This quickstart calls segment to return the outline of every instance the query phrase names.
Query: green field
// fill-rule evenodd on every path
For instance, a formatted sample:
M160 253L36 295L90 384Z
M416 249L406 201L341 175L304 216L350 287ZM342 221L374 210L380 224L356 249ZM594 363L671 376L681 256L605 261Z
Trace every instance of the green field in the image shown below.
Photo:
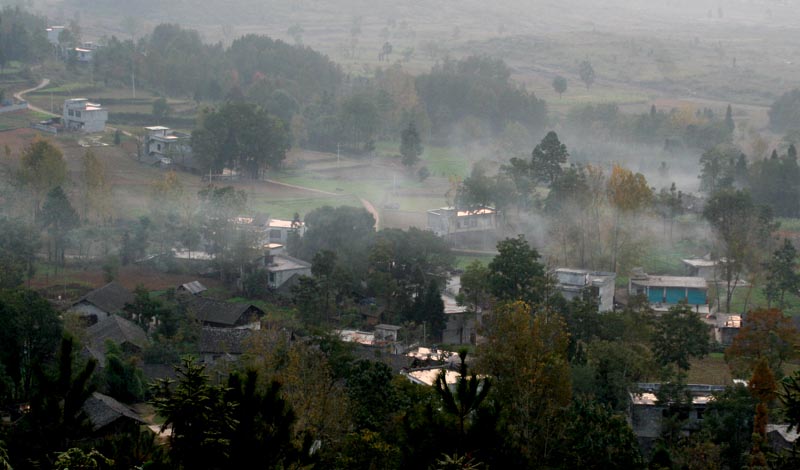
M30 123L33 122L45 119L49 116L44 115L44 114L28 110L23 110L12 112L0 114L0 131L10 130L20 128L29 127Z

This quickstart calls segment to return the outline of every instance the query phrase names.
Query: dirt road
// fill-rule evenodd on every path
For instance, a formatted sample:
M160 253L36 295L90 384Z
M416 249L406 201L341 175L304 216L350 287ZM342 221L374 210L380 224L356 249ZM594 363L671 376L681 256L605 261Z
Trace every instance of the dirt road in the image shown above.
M19 92L14 94L14 98L20 101L25 101L24 95L30 92L36 91L45 87L49 85L51 79L45 78L36 86ZM57 116L57 114L54 114L49 111L43 109L28 103L28 109L41 113L52 116Z

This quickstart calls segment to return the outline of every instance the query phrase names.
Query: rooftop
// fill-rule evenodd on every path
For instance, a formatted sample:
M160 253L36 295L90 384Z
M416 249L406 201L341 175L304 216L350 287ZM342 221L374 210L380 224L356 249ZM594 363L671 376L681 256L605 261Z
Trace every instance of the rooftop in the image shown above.
M86 414L92 427L95 432L113 423L121 418L131 420L139 424L146 424L138 414L128 407L110 396L95 392L83 403L82 409Z
M699 277L675 276L659 276L647 275L640 278L631 277L630 282L639 286L656 287L681 287L703 289L707 289L707 283L706 279Z
M255 334L253 330L245 329L217 328L204 327L201 332L198 344L198 352L203 353L236 354L243 354L246 350L247 340Z
M268 223L269 228L294 228L293 221L289 220L279 219L270 219L269 224ZM302 221L298 224L302 225Z
M688 259L682 259L682 262L687 265L698 268L703 267L713 267L717 265L719 261L702 258L692 258Z
M407 373L407 376L412 382L425 385L431 386L435 383L438 376L444 368L434 368L430 369L413 370ZM445 380L447 384L456 384L461 375L458 372L450 370L446 370Z
M109 319L97 323L87 328L86 332L92 348L100 350L105 350L105 340L111 340L118 344L127 342L136 346L142 349L148 345L149 341L145 332L140 326L118 315L112 315Z
M103 286L88 293L76 301L73 305L85 302L89 303L106 312L111 313L122 311L126 304L133 303L134 299L134 295L126 289L115 282L111 282Z
M170 130L170 128L162 126L148 126L144 128L149 131L163 131Z
M237 324L241 317L247 313L250 309L254 309L261 314L265 313L260 309L252 304L242 303L233 303L214 300L201 297L192 297L187 306L190 311L194 314L199 321L224 325L233 326Z
M196 280L186 283L182 284L178 289L180 290L184 290L192 294L198 294L208 289L203 284Z
M302 260L283 254L277 254L272 256L272 262L267 266L267 270L272 272L296 270L300 269L311 268L311 264Z

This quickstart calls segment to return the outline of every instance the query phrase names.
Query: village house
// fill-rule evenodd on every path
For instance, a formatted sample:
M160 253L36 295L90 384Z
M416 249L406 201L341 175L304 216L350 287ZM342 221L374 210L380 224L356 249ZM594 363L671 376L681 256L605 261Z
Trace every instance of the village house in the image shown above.
M606 312L614 310L614 297L616 274L608 272L593 271L581 269L557 268L553 274L557 281L556 288L562 295L565 299L569 301L577 297L581 297L585 292L589 292L597 298L599 312Z
M65 129L90 133L97 132L103 132L108 118L108 112L99 104L90 102L85 98L66 99L63 108L62 122Z
M300 236L304 235L306 227L302 221L296 220L290 220L271 218L270 219L267 225L268 243L278 243L286 246L290 233L296 233Z
M155 157L168 160L168 164L172 164L174 160L182 160L191 154L190 139L190 135L172 130L170 128L162 126L151 126L145 127L144 146L144 153L149 156Z
M205 364L211 365L222 359L232 362L237 361L240 356L246 352L248 340L253 337L254 331L249 329L218 328L210 327L203 327L198 342L198 353L200 361Z
M86 324L90 325L110 319L112 315L122 313L126 305L134 302L134 295L116 282L111 282L86 294L71 305L67 312L73 314L77 315L85 320Z
M686 275L693 277L700 277L705 279L710 282L714 282L717 277L717 268L720 263L719 261L710 259L710 254L701 258L695 258L681 259L686 269Z
M637 269L630 277L628 290L630 295L644 295L655 312L660 313L666 312L672 307L682 302L686 302L690 306L699 314L708 315L710 311L707 294L708 290L708 284L706 280L700 277L662 276L649 275Z
M135 411L110 396L97 392L93 392L91 396L87 398L82 406L82 410L86 416L91 427L93 436L97 437L110 436L114 436L137 430L142 426L148 425Z
M137 324L118 315L114 314L108 320L94 324L86 329L87 343L86 348L91 356L97 359L99 367L103 367L105 363L105 355L107 351L106 341L110 341L119 346L123 352L134 354L140 354L149 344L149 340L145 331Z
M446 320L446 325L442 333L442 342L445 344L476 344L479 319L479 314L475 312L471 312L466 306L458 305L456 296L460 291L460 276L452 276L448 279L446 287L442 293L442 298Z
M75 58L78 62L85 63L90 63L93 61L93 57L94 51L91 49L83 47L74 47Z
M192 295L198 295L207 290L207 287L200 282L196 280L186 283L182 284L177 287L176 291L180 293L186 293Z
M725 390L724 386L697 384L689 384L685 387L692 398L691 408L673 408L671 404L662 402L658 400L657 394L661 387L660 383L640 383L629 394L630 401L627 415L628 421L644 453L648 454L655 442L661 435L663 419L672 412L678 413L685 422L682 426L682 431L688 435L700 429L708 403L714 399L713 395Z
M65 26L50 26L45 30L48 41L54 46L58 46L60 43L59 35L60 37L61 32L65 30Z
M428 229L452 243L458 246L493 246L496 240L498 225L498 213L495 209L488 207L479 208L474 210L460 210L454 207L444 207L427 211Z
M263 310L254 305L245 303L236 303L226 302L195 296L193 296L184 300L184 304L187 308L187 312L203 324L204 326L222 328L228 328L251 329L256 330L260 329L260 319L264 314Z
M720 344L726 347L731 345L734 339L739 333L742 323L742 315L721 313L718 312L710 316L715 320L714 331L715 340Z
M311 276L311 264L307 262L285 254L275 254L269 250L264 256L260 258L260 265L268 272L268 287L272 289L285 291L295 284L297 278L301 276Z

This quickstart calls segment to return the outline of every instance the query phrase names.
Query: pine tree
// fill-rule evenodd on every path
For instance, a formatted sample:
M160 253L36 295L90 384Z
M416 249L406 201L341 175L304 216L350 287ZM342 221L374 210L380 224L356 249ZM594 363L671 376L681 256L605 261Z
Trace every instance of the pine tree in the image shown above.
M735 129L735 123L732 116L732 109L730 103L727 107L725 117L725 128L732 134Z
M405 166L410 167L414 165L419 159L423 151L423 149L420 138L414 123L410 122L408 126L402 131L401 140L400 152L402 156L402 162Z

